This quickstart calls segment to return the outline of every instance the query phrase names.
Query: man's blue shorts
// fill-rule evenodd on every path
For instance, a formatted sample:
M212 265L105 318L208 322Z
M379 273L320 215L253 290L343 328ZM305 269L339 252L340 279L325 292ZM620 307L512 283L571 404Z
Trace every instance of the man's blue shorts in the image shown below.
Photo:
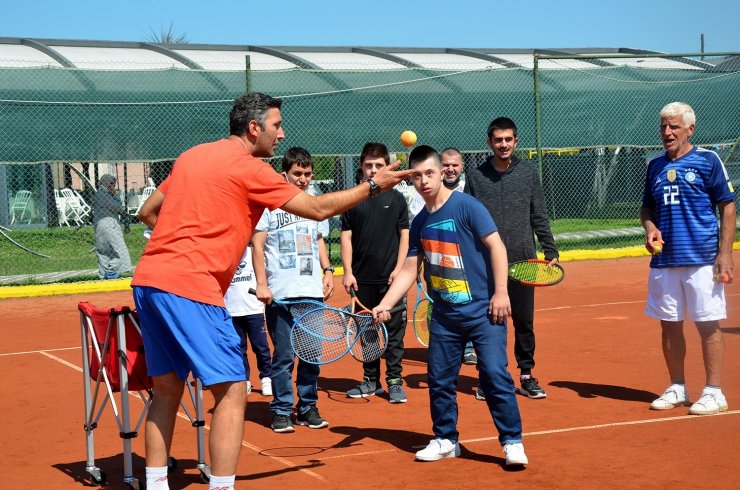
M207 386L224 382L245 381L245 373L240 346L240 340L234 328L230 315L225 308L190 300L152 287L134 286L133 294L141 326L148 371L152 377L175 371L180 379L186 379L190 371Z

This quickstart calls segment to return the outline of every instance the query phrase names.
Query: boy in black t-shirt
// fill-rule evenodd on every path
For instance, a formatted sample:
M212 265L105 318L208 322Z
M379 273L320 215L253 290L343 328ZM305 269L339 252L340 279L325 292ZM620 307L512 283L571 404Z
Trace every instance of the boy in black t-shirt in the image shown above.
M341 215L341 252L344 269L343 285L347 291L354 287L360 302L369 307L379 302L398 273L405 259L408 248L409 226L406 200L398 191L393 190L359 204ZM405 311L394 316L386 325L388 332L388 346L385 354L386 362L386 378L390 403L404 403L408 400L403 389L401 360L403 356L406 316ZM390 156L385 145L373 142L365 144L360 157L360 168L363 181L371 178L382 168L390 163ZM363 364L364 376L362 383L347 392L347 397L362 398L384 393L380 381L380 359ZM405 304L405 297L398 303Z

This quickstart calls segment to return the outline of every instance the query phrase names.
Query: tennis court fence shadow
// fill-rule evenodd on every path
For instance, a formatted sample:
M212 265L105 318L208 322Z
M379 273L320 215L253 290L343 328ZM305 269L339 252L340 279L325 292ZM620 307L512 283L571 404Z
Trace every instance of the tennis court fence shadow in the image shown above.
M177 466L169 475L169 486L171 490L180 490L195 485L202 487L203 482L197 470L198 462L194 459L183 459L177 458ZM130 488L122 483L124 476L122 461L123 452L106 457L96 457L96 464L105 471L107 478L106 488ZM99 487L92 480L86 469L86 460L72 462L54 464L53 467L69 477L77 483L86 486ZM132 459L134 474L141 482L145 482L145 461L144 457L134 453ZM195 470L186 474L183 469Z
M650 403L660 395L658 394L644 390L640 390L627 387L612 385L588 383L569 381L553 381L548 384L555 387L571 389L577 393L581 398L594 398L598 397L609 398L618 400Z
M720 330L725 334L740 334L740 327L720 327Z

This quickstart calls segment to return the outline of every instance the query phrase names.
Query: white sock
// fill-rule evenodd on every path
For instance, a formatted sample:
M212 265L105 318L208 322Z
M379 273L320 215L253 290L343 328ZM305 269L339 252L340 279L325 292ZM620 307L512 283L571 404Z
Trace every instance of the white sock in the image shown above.
M211 475L209 482L209 490L233 490L235 481L235 475L227 476L217 476Z
M169 490L168 479L167 475L168 471L168 466L162 467L146 467L146 488L149 490Z
M708 386L708 385L704 387L703 392L704 393L710 394L721 395L722 393L721 387L713 386Z
M681 383L675 383L670 386L670 388L672 388L679 393L684 394L685 394L686 390L685 384Z

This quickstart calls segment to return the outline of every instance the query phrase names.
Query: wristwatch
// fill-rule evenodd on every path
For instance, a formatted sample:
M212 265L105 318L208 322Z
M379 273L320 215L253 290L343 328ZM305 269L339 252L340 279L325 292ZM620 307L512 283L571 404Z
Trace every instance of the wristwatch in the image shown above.
M335 271L334 267L330 265L330 266L323 268L323 273L330 272L333 274Z
M376 184L372 178L366 180L366 181L370 186L369 193L369 197L373 198L379 194L380 194L381 190L380 186Z

